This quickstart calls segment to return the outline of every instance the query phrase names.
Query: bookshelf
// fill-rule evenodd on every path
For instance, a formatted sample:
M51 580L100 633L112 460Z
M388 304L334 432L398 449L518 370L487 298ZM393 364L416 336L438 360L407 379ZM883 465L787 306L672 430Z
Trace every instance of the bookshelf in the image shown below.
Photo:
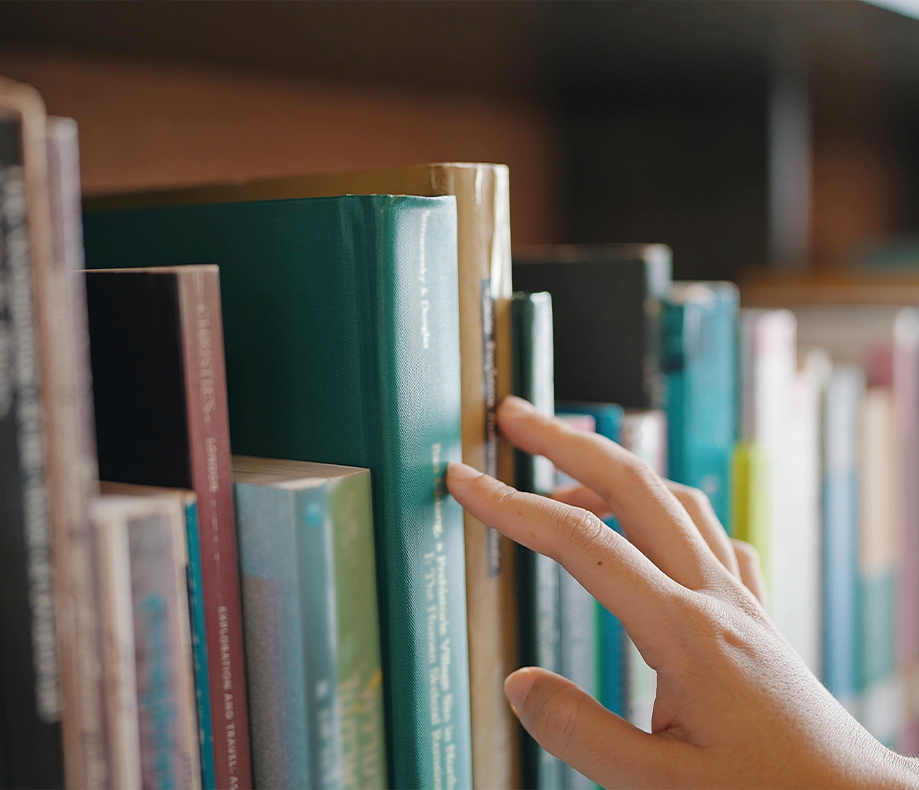
M513 220L515 242L602 241L610 238L671 244L678 278L738 278L743 266L790 260L792 268L835 265L864 240L916 230L919 161L910 148L919 88L911 57L919 38L919 20L864 1L683 2L547 3L505 2L192 3L116 2L17 3L0 1L0 72L38 86L53 113L71 115L80 122L86 192L439 160L489 160L509 163L514 183ZM796 198L769 180L776 138L770 131L776 85L788 77L805 93L812 179L798 186L808 192L808 223L788 231L777 216ZM789 259L781 235L788 232L799 237Z

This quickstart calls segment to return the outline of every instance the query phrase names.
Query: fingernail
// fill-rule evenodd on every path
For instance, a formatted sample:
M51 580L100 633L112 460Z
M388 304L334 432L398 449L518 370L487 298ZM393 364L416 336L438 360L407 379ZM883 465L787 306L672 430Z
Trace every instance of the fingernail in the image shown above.
M502 400L501 408L503 415L512 417L521 416L534 412L534 406L528 401L515 395L509 395Z
M516 671L507 677L504 684L504 689L506 697L519 716L524 704L526 698L535 682L535 678L532 672L528 668L524 668Z
M453 462L448 466L448 475L451 481L458 482L463 482L481 476L482 473L470 466L463 463Z

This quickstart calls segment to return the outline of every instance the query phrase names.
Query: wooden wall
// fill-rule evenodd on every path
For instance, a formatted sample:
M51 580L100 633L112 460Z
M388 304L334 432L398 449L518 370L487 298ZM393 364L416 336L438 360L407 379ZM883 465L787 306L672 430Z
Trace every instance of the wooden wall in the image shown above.
M439 161L479 161L507 163L511 168L513 241L517 243L564 241L560 225L559 156L555 124L549 112L523 100L487 99L443 91L398 90L213 68L148 63L137 60L38 51L0 50L0 74L34 85L44 96L49 113L74 117L80 125L83 187L86 193L198 183L250 177L339 170Z

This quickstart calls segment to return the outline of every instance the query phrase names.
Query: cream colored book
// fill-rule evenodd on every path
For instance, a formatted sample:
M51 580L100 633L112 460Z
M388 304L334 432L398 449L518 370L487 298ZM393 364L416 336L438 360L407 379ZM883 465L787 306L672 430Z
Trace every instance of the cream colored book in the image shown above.
M512 292L511 275L509 201L509 172L505 165L465 163L442 163L335 174L317 174L152 192L99 197L87 200L87 208L100 209L292 199L347 194L402 194L426 196L454 195L457 201L463 460L476 468L513 483L513 454L511 448L498 439L495 418L496 405L512 390L510 300ZM503 679L518 666L513 554L506 539L465 514L467 593L474 787L478 788L517 787L520 782L518 728L503 696Z

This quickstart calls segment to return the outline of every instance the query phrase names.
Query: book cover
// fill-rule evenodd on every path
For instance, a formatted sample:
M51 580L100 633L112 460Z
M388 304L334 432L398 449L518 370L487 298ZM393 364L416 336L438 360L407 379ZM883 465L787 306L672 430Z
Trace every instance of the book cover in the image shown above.
M502 165L478 163L436 163L423 165L350 172L303 175L89 199L87 206L121 208L273 200L374 193L456 197L459 294L463 461L511 484L513 480L513 449L498 436L495 416L497 404L512 390L510 305L511 271L508 167ZM508 756L516 752L516 724L503 697L503 679L517 666L514 601L513 550L507 540L465 512L466 575L468 622L476 624L468 631L472 728L473 786L484 788L519 785L519 765Z
M247 511L253 529L241 528L241 536L244 597L254 589L255 610L245 615L251 621L264 607L270 576L290 560L280 556L277 543L272 545L266 517L244 502L291 492L299 486L315 487L315 498L325 514L323 527L330 534L334 579L327 579L327 589L313 596L317 602L331 598L334 621L329 643L334 652L338 708L340 753L339 786L346 788L378 788L387 785L381 666L370 473L366 470L342 466L236 456L234 460L239 512ZM252 719L261 723L256 739L256 753L265 745L274 748L263 734L285 730L276 710L253 693L253 702L259 709ZM280 644L296 635L283 635L289 628L285 621L270 620L268 626L281 630L255 642L256 655L247 650L249 665L263 664L249 675L263 676L266 644ZM298 600L306 602L309 593L304 586L310 569L272 585L281 596L293 596L283 604L295 610L297 586L303 591ZM316 531L301 518L298 523L296 513L293 522L282 526L284 532L296 535L296 549ZM297 781L277 775L273 780L258 783L267 786L295 786ZM299 661L295 647L279 653L292 667ZM318 633L306 612L303 619L303 637ZM303 750L304 740L288 738L292 748ZM267 627L264 618L254 626L260 633ZM271 488L271 494L252 490L252 486ZM295 678L303 678L303 669L294 670ZM300 688L303 682L296 679L293 688ZM309 674L309 656L305 663Z
M582 245L526 248L515 251L513 273L516 288L531 292L548 291L553 299L555 358L555 390L557 399L621 404L625 407L658 408L663 404L663 386L660 364L662 306L670 287L672 253L665 245Z
M94 272L86 273L97 442L101 477L117 482L192 489L197 495L202 579L216 783L219 788L245 788L251 785L242 634L231 479L218 269L212 265Z
M446 464L461 458L459 356L455 199L451 197L353 196L91 213L84 216L87 260L94 267L216 260L220 262L234 449L241 454L368 467L372 472L379 580L390 783L400 787L471 784L468 668L462 509L444 490Z
M669 476L677 482L700 489L708 495L717 516L727 531L731 532L731 474L732 458L737 438L736 343L739 298L736 286L731 283L713 282L674 283L664 303L663 363L665 382L665 403L668 425L668 444Z
M175 539L184 541L185 562L187 567L187 595L189 603L191 660L193 668L197 717L197 736L200 749L201 783L204 790L215 790L216 786L211 708L210 680L208 674L205 610L204 605L200 537L196 494L192 491L103 481L100 485L101 491L104 495L139 496L167 496L175 498L181 503L184 511L184 529Z
M42 377L47 365L47 334L42 334L44 290L50 256L44 108L39 97L28 87L0 80L0 281L6 284L0 293L0 524L0 555L4 558L0 577L0 687L7 775L1 779L11 787L61 788L65 783L62 747L60 670L54 605L55 597L52 547L56 528L49 515L46 416L52 411Z
M516 545L520 660L522 666L538 666L556 672L560 671L560 568L556 562L523 546ZM516 292L512 302L514 364L514 394L531 402L538 411L547 416L554 415L552 304L551 296L546 292L530 293ZM522 762L522 786L536 790L550 790L563 787L563 763L540 747L527 733L523 733L521 746ZM547 495L555 489L555 467L547 458L516 451L517 489Z

